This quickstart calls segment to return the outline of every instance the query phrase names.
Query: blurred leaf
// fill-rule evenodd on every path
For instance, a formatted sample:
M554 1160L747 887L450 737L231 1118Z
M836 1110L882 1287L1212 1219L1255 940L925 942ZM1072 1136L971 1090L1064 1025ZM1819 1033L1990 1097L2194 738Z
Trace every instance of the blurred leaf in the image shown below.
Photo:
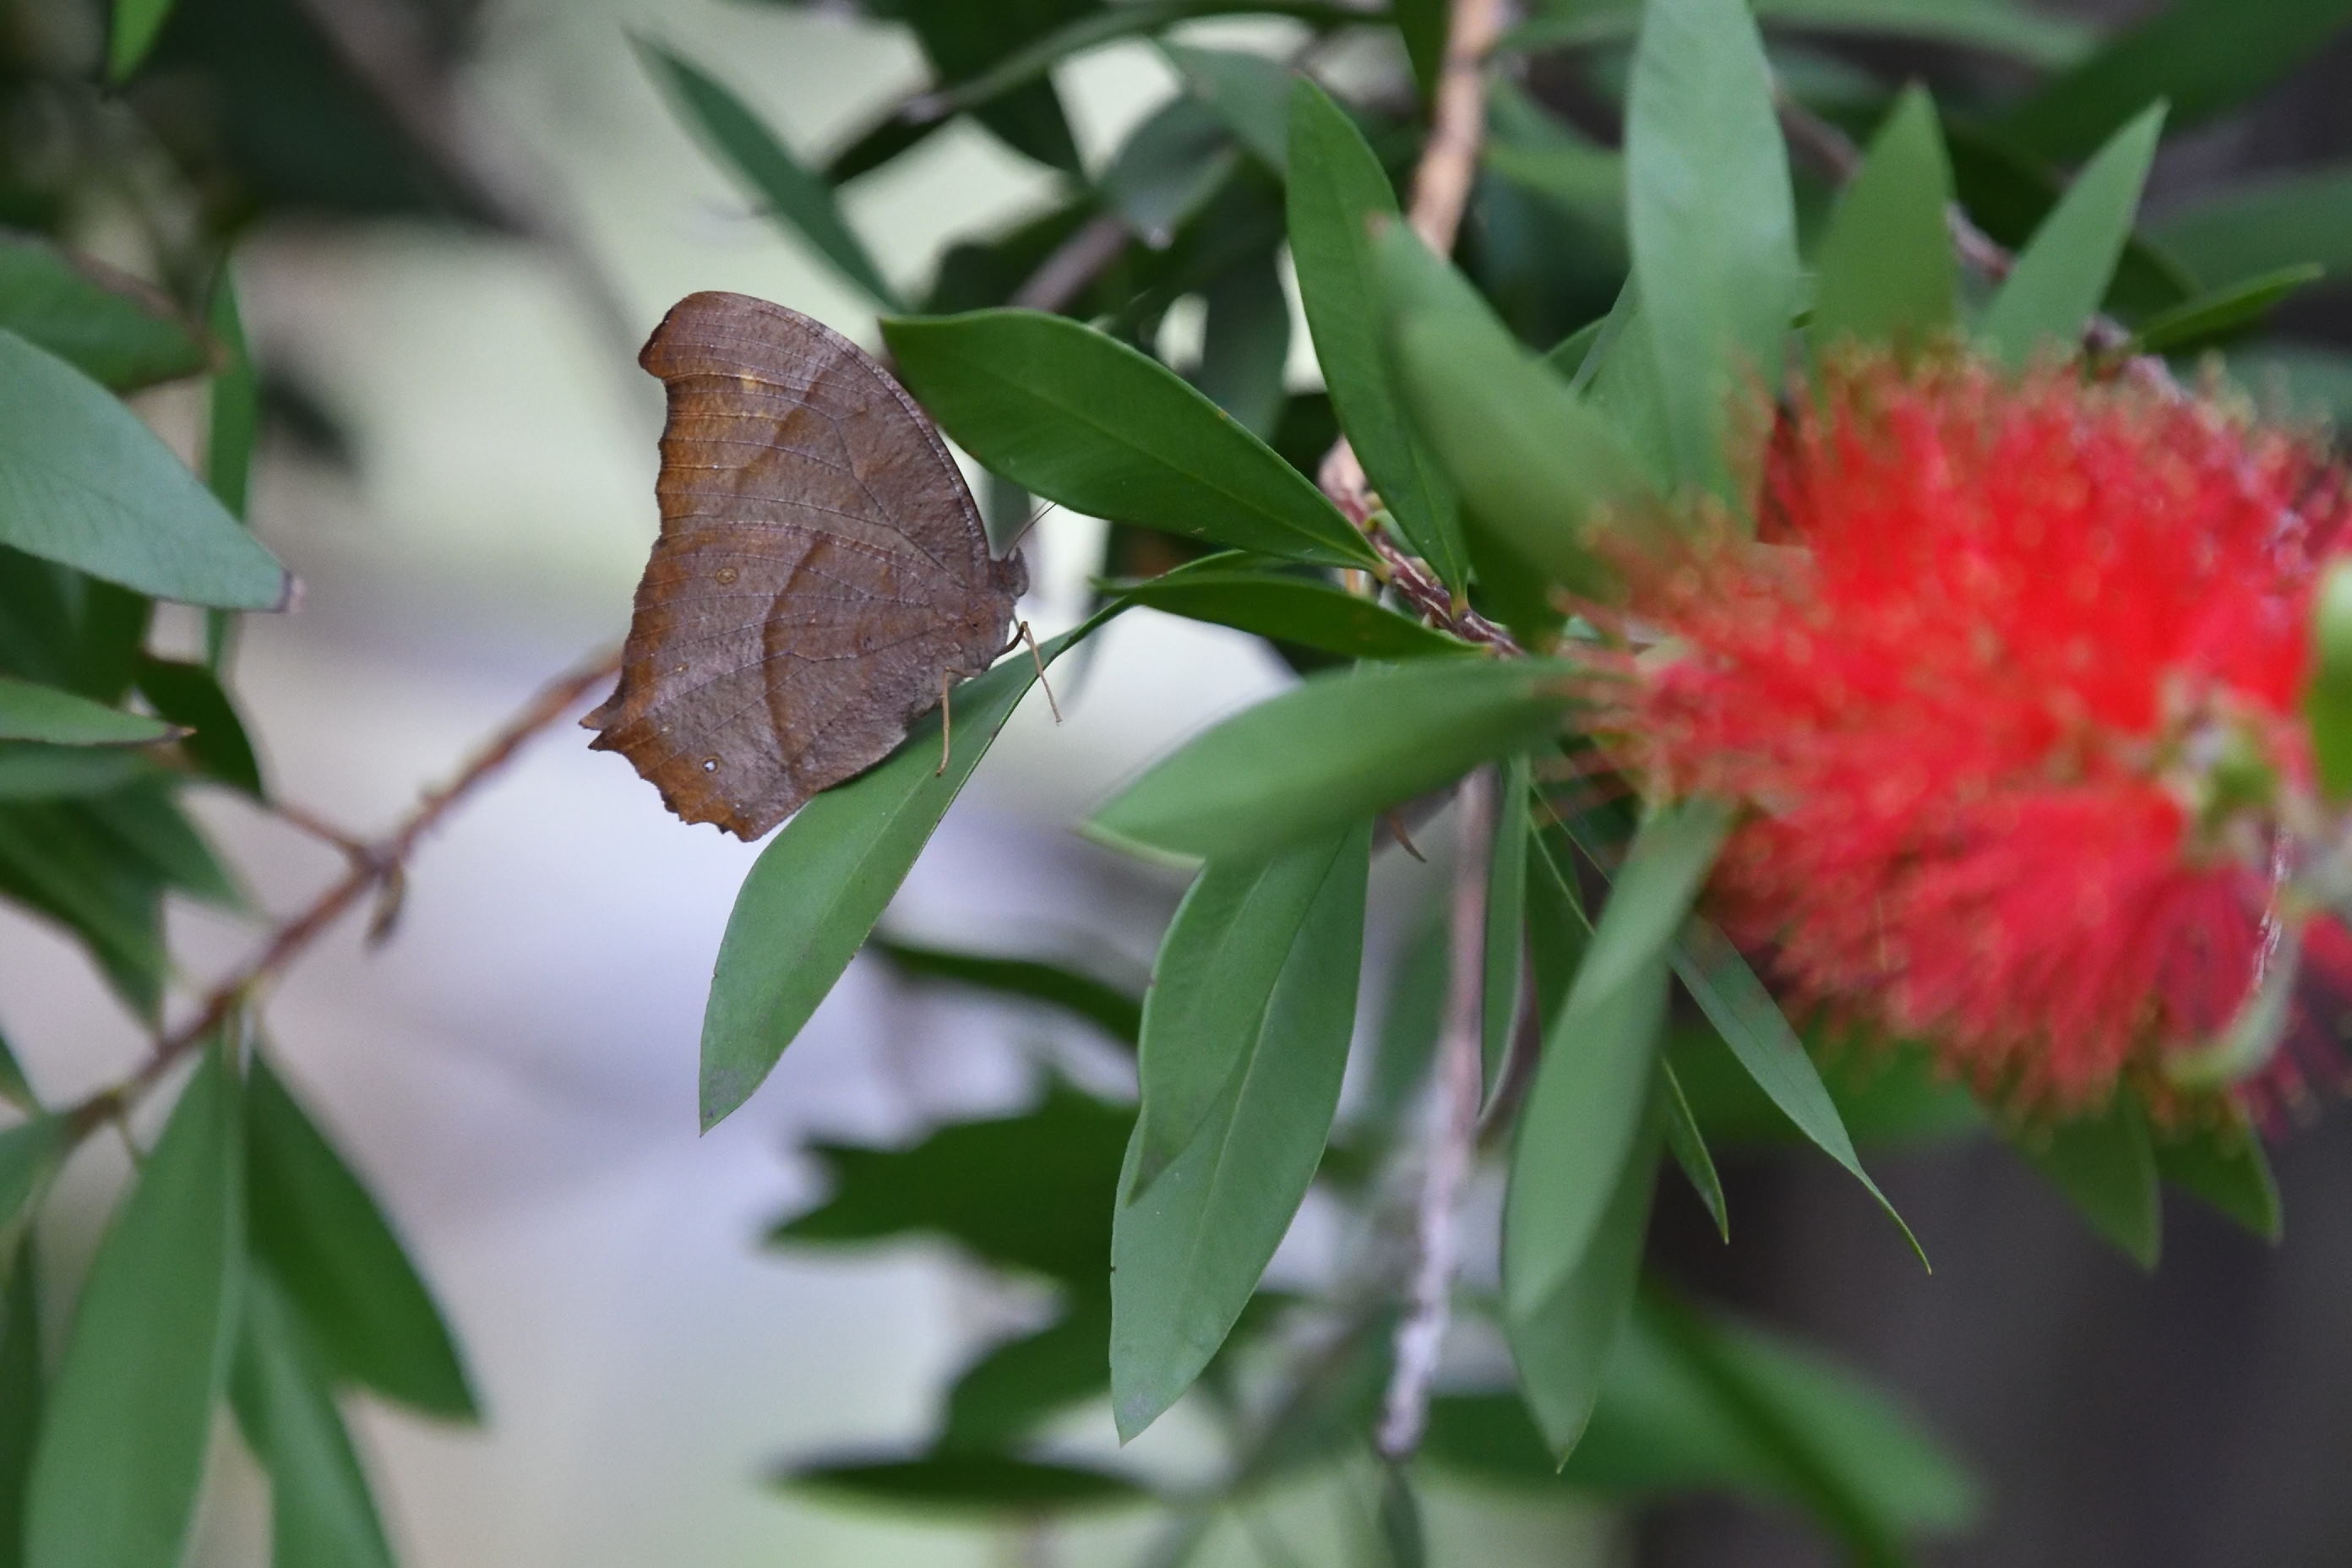
M2271 174L2231 184L2152 222L2149 233L2201 279L2225 285L2312 263L2339 273L2352 268L2352 168L2340 164Z
M1149 1502L1151 1494L1133 1479L1106 1469L980 1452L947 1452L904 1459L821 1462L800 1466L778 1478L778 1486L899 1510L932 1510L952 1514L1034 1516L1092 1508Z
M0 668L115 707L127 697L152 613L152 603L142 595L0 544Z
M143 1018L155 1016L168 963L161 930L162 879L154 870L60 805L22 804L0 807L0 891L61 922L80 938L125 1001Z
M111 389L124 391L199 374L207 364L205 344L171 299L143 281L66 250L40 237L0 231L0 325L52 353Z
M1368 224L1377 216L1397 222L1399 207L1383 164L1346 113L1304 74L1291 87L1288 158L1297 172L1286 186L1286 222L1302 303L1331 398L1368 479L1410 546L1457 591L1467 584L1467 565L1452 486L1408 427L1381 333L1382 276Z
M798 233L844 276L885 307L895 311L904 307L840 212L831 190L796 160L781 140L736 93L698 67L658 45L639 39L635 45L646 68L669 93L679 113L715 156L774 220Z
M1724 1241L1730 1241L1727 1205L1717 1167L1669 1060L1661 1059L1658 1065L1660 1079L1658 1096L1664 1120L1664 1134L1666 1146L1706 1210Z
M1388 1568L1423 1568L1428 1561L1427 1540L1420 1506L1405 1469L1395 1465L1383 1468L1376 1517Z
M942 253L922 308L927 315L945 315L1004 304L1066 240L1095 216L1090 198L1057 206L1020 220L979 238L958 239ZM1083 317L1096 313L1087 306L1094 292L1082 293L1070 309ZM1107 269L1106 277L1117 275L1116 267Z
M305 1568L392 1568L394 1560L363 1471L336 1405L328 1369L299 1317L266 1269L253 1269L244 1280L243 1318L231 1384L232 1404L247 1445L269 1475L272 1518L271 1563Z
M1270 251L1227 270L1203 291L1204 322L1202 359L1192 378L1194 385L1244 428L1263 439L1273 434L1285 401L1283 381L1289 345L1291 317L1276 254Z
M105 746L144 745L179 734L174 724L142 714L122 711L56 689L0 676L0 739L66 745Z
M1471 768L1529 745L1556 731L1570 705L1568 667L1549 660L1445 659L1326 673L1216 725L1152 768L1097 813L1087 831L1109 842L1198 858L1243 858L1263 854L1450 783Z
M1449 931L1442 908L1421 921L1386 966L1388 984L1362 1097L1353 1114L1353 1124L1378 1141L1393 1136L1428 1075L1442 1022L1449 971Z
M9 1246L10 1258L0 1268L0 1568L23 1568L27 1487L44 1409L37 1254L29 1230Z
M108 859L137 865L161 884L221 908L241 911L248 907L247 897L163 783L150 781L84 798L63 809L77 836L96 840L98 852Z
M2071 349L2105 295L2131 229L2141 190L2161 133L2165 112L2161 103L2144 111L2103 147L2033 235L1989 306L1977 333L1987 348L2013 365L2021 365L2054 342Z
M1181 902L1160 943L1145 1002L1139 1057L1141 1106L1127 1186L1128 1202L1148 1192L1171 1162L1192 1143L1237 1079L1252 1071L1272 1046L1268 1037L1298 1023L1283 1009L1301 984L1320 978L1307 969L1332 939L1329 890L1360 835L1349 828L1333 837L1316 837L1265 861L1213 861L1204 868Z
M1938 1077L1927 1053L1919 1047L1825 1040L1809 1032L1805 1043L1843 1125L1856 1145L1908 1145L1941 1140L1983 1130L1987 1118L1965 1088ZM1675 1030L1671 1042L1672 1058L1695 1116L1714 1142L1752 1144L1810 1141L1764 1092L1712 1026Z
M2323 420L2338 426L2352 426L2352 355L2308 344L2287 344L2267 342L2234 347L2227 353L2226 365L2231 379L2254 395L2267 417L2289 421Z
M2126 1091L2118 1091L2105 1110L2021 1132L2013 1140L2021 1153L2065 1195L2092 1227L2146 1269L2154 1269L2160 1250L2162 1221L2158 1167L2147 1119L2137 1099Z
M1646 334L1679 477L1743 509L1747 462L1731 449L1735 407L1746 391L1774 387L1800 281L1790 178L1761 40L1742 0L1653 0L1645 9L1627 98L1625 139L1629 236Z
M1446 0L1393 0L1391 9L1404 45L1421 101L1425 109L1433 101L1444 64L1450 20L1450 7Z
M145 59L172 9L173 0L112 0L110 26L109 35L107 79L117 85L131 78Z
M1034 960L967 952L900 942L878 935L869 937L866 946L907 976L961 984L996 994L1045 1003L1092 1024L1110 1037L1133 1046L1140 1029L1142 1002L1126 990L1058 964Z
M67 363L10 332L0 331L0 542L155 596L226 608L277 609L286 602L289 581L283 568L227 513L163 442L115 398Z
M40 1109L38 1099L34 1093L18 1059L5 1036L0 1034L0 1101L11 1104L28 1113L37 1113ZM7 1206L0 1200L0 1213Z
M428 1415L474 1421L479 1414L457 1347L437 1307L373 1197L264 1058L256 1056L250 1073L247 1196L254 1251L300 1312L309 1340L335 1374Z
M137 678L139 689L160 716L192 731L180 742L180 752L205 774L258 801L266 798L257 757L243 723L218 677L204 664L182 663L142 655Z
M976 5L970 0L907 0L900 10L943 81L953 83L971 79L1021 47L1101 12L1100 0L995 0L994 4ZM1078 153L1054 83L1042 77L1011 88L973 110L976 118L1007 145L1048 166L1074 174L1082 173Z
M1814 261L1818 276L1811 330L1815 345L1826 346L1843 336L1916 346L1951 325L1956 312L1957 278L1946 213L1952 199L1951 176L1931 99L1916 86L1904 94L1874 139L1863 171L1844 190Z
M2183 129L2241 104L2313 56L2352 17L2347 0L2265 0L2255 5L2238 0L2177 0L2034 93L2008 118L2006 132L2053 158L2072 159L2089 153L2154 99L2170 100L2176 126Z
M1113 1227L1111 1376L1115 1420L1123 1441L1147 1427L1189 1387L1227 1337L1299 1206L1324 1152L1351 1037L1361 959L1370 828L1360 825L1343 833L1336 846L1303 847L1288 858L1324 871L1303 913L1266 907L1236 909L1234 935L1281 945L1286 957L1263 993L1254 973L1244 1041L1159 1034L1155 1021L1179 1013L1206 1026L1219 1016L1207 1009L1159 1009L1161 987L1216 985L1223 976L1168 967L1175 960L1202 957L1172 930L1147 1013L1144 1078L1146 1104L1165 1082L1165 1051L1155 1068L1155 1045L1237 1058L1189 1144L1144 1188L1141 1184L1148 1109L1128 1147Z
M1162 39L1160 48L1182 78L1189 91L1214 113L1237 140L1273 172L1280 175L1286 167L1293 70L1280 62L1256 52L1192 47Z
M1519 1005L1527 920L1531 763L1523 753L1506 762L1500 769L1496 826L1490 846L1482 947L1484 972L1481 992L1482 1054L1486 1080L1489 1088L1496 1082L1509 1045ZM1465 853L1477 853L1477 847L1465 847Z
M1077 511L1310 563L1370 568L1378 556L1313 484L1166 367L1111 338L1068 320L1032 311L992 310L938 320L896 319L884 322L885 336L906 382L954 440L983 463L1036 493Z
M68 1118L43 1115L0 1131L0 1238L14 1239L16 1223L22 1218L72 1146L73 1140Z
M1147 246L1165 249L1179 226L1194 216L1228 180L1237 165L1239 154L1226 123L1199 100L1183 95L1171 100L1145 119L1129 133L1101 178L1101 189L1111 205Z
M1490 86L1490 134L1480 156L1486 170L1557 207L1589 230L1589 243L1621 274L1626 263L1623 233L1626 209L1624 161L1621 153L1580 133L1554 117L1517 85L1505 77Z
M1216 565L1213 560L1139 582L1118 584L1114 590L1122 600L1173 615L1224 626L1350 658L1397 660L1476 653L1477 647L1380 604L1318 579Z
M2177 354L2202 348L2252 328L2286 298L2326 276L2323 267L2304 263L2253 276L2178 306L2144 322L2126 346L2126 353Z
M2159 1176L2201 1199L2252 1233L2275 1245L2284 1231L2280 1195L2259 1135L2241 1119L2221 1125L2165 1130L2156 1135L2153 1151Z
M106 793L140 778L154 775L155 764L134 751L0 742L0 802L45 801Z
M1767 24L1836 33L1853 33L1974 47L2010 55L2030 64L2062 68L2084 57L2097 42L2096 30L2068 16L2056 16L2008 0L1756 0L1755 12ZM1639 20L1642 0L1550 0L1506 40L1507 48L1569 47L1612 41L1632 36Z
M1926 1256L1908 1226L1861 1164L1844 1123L1819 1073L1778 1005L1735 947L1711 925L1694 919L1685 923L1675 954L1675 971L1719 1035L1758 1086L1805 1136L1855 1177L1901 1230L1925 1266Z
M1435 258L1402 224L1394 224L1376 243L1394 369L1413 424L1475 518L1550 581L1590 589L1603 576L1588 546L1595 525L1639 524L1652 495L1646 477L1607 419L1577 399L1549 370L1521 349L1458 272Z
M902 1151L818 1142L807 1150L825 1164L835 1184L830 1198L813 1209L772 1229L768 1240L778 1245L856 1243L930 1235L952 1240L992 1265L1028 1270L1070 1285L1080 1293L1102 1291L1109 1269L1111 1214L1120 1162L1133 1120L1132 1112L1055 1080L1037 1107L1018 1115L949 1124Z
M215 1406L226 1383L236 1326L242 1250L242 1167L238 1083L225 1047L207 1050L105 1234L80 1295L34 1460L27 1498L26 1562L30 1568L173 1568L193 1519Z
M1083 1294L1074 1298L1055 1321L1038 1331L995 1345L960 1373L949 1392L938 1446L939 1449L983 1450L1018 1442L1055 1414L1108 1394L1110 1319L1108 1299Z
M224 352L226 363L211 378L205 466L205 482L226 510L239 519L246 517L248 486L259 420L259 380L249 353L231 268L226 260L215 277L207 312L207 326Z
M936 713L919 721L893 756L850 782L817 795L763 849L739 893L719 952L701 1035L700 1119L707 1131L749 1098L854 957L952 801L1037 675L1032 660L1014 657L950 693L960 736L941 766ZM1047 663L1100 623L1115 608L1043 645L1040 661Z

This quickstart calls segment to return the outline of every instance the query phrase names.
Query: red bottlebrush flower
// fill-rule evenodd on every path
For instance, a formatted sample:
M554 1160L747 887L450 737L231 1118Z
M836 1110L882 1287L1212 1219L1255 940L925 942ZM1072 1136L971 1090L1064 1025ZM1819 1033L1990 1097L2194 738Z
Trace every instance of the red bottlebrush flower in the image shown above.
M2246 1003L2264 961L2277 791L2300 789L2309 761L2297 718L2314 563L2350 507L2339 475L2307 444L2206 401L2134 384L2090 384L2055 366L2017 377L1962 358L1912 366L1859 357L1834 363L1782 424L1766 461L1760 545L1715 534L1631 568L1631 613L1664 639L1632 664L1610 724L1619 757L1654 795L1715 795L1750 808L1720 859L1710 897L1735 939L1766 952L1795 1003L1930 1045L1948 1067L2006 1102L2062 1112L2099 1103L2127 1075L2158 1085L2164 1058L2210 1044ZM2345 949L2332 927L2316 945L2331 955Z

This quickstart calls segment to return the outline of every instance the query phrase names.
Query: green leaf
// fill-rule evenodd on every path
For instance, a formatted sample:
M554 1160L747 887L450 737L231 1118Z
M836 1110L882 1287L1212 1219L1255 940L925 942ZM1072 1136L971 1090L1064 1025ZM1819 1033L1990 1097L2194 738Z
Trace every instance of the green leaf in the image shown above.
M1717 1167L1671 1064L1662 1058L1658 1065L1660 1079L1658 1096L1664 1118L1664 1134L1666 1146L1707 1211L1724 1242L1730 1239L1726 1201Z
M1410 545L1449 584L1460 589L1468 579L1453 487L1407 426L1381 334L1382 284L1368 221L1377 215L1396 221L1400 211L1387 173L1352 121L1316 83L1302 74L1290 88L1289 160L1297 174L1287 184L1287 227L1302 303L1333 404L1371 485Z
M1441 908L1421 921L1386 966L1390 977L1364 1090L1353 1108L1350 1126L1376 1144L1394 1135L1428 1074L1440 1029L1448 981L1449 959L1447 921Z
M1388 1466L1381 1477L1376 1516L1386 1568L1425 1568L1429 1560L1426 1534L1421 1507L1406 1471L1402 1466Z
M2127 353L2178 354L2202 348L2252 328L2284 299L2325 277L2325 268L2308 262L2259 274L2185 302L2147 320L2135 333L2124 351Z
M1909 1228L1863 1166L1837 1107L1813 1063L1777 1004L1735 947L1711 925L1695 919L1685 922L1674 957L1676 974L1756 1085L1809 1140L1854 1176L1896 1225L1925 1266L1926 1255Z
M1188 1388L1224 1342L1297 1210L1324 1152L1352 1032L1361 955L1370 828L1360 825L1345 833L1338 847L1298 850L1300 862L1322 857L1326 874L1293 933L1267 922L1267 940L1283 942L1286 955L1219 1095L1188 1144L1147 1187L1141 1187L1148 1109L1129 1144L1113 1228L1111 1377L1115 1419L1123 1441L1148 1426ZM1152 1017L1147 1016L1146 1101L1166 1079L1154 1077ZM1228 1040L1189 1041L1202 1052L1232 1050ZM1170 975L1197 984L1205 975Z
M37 1113L41 1107L14 1051L4 1035L0 1035L0 1102L6 1102L28 1113ZM0 1203L0 1213L5 1213L5 1203Z
M1743 0L1651 0L1644 12L1627 97L1625 143L1629 233L1643 325L1660 387L1677 475L1739 507L1748 463L1731 449L1736 405L1747 391L1768 397L1778 384L1782 349L1800 285L1790 178L1762 44Z
M1125 602L1351 658L1393 660L1477 653L1477 647L1381 605L1319 579L1221 566L1213 560L1139 582L1117 584L1115 591Z
M1166 249L1177 233L1226 184L1239 164L1239 153L1223 121L1197 99L1179 96L1148 116L1123 142L1100 183L1106 199L1144 243L1154 249Z
M635 44L646 69L669 94L678 112L715 156L776 221L800 235L843 275L887 309L902 310L900 301L840 212L831 189L796 160L785 144L736 93L698 67L658 45L639 38Z
M2015 1144L2027 1160L2062 1192L2094 1229L2147 1270L2155 1268L2160 1248L2162 1222L2158 1165L2146 1116L2137 1098L2120 1090L2105 1110L2019 1134Z
M271 1563L310 1568L392 1568L394 1561L363 1470L336 1405L329 1368L296 1310L266 1269L254 1269L245 1280L243 1321L231 1384L231 1401L247 1445L269 1474L272 1519Z
M162 880L154 869L60 805L15 805L0 809L0 890L61 922L81 939L126 1001L143 1016L152 1016L158 1005L167 962L161 930Z
M943 80L952 83L972 79L1025 46L1054 35L1058 26L1083 20L1099 10L1098 0L1025 0L1016 5L972 5L965 0L908 0L894 10L910 25L926 55ZM1039 77L1021 83L972 108L976 118L1007 145L1048 166L1075 175L1084 173L1069 126L1053 81Z
M126 391L198 374L207 366L205 344L172 300L143 281L62 248L37 236L0 231L0 323L115 391Z
M2159 1176L2198 1197L2258 1237L2275 1244L2284 1233L2280 1196L2260 1138L2242 1119L2224 1124L2159 1132L2153 1146Z
M1542 363L1525 353L1459 272L1435 258L1402 224L1394 224L1375 242L1396 374L1411 419L1478 521L1551 582L1595 588L1604 577L1588 545L1595 526L1642 521L1654 498L1647 477L1606 418L1577 399Z
M1265 861L1213 861L1202 871L1175 912L1160 944L1145 1003L1139 1056L1141 1102L1129 1197L1145 1193L1171 1162L1191 1144L1234 1080L1259 1061L1276 1030L1297 1023L1276 1010L1288 994L1280 983L1330 939L1327 928L1309 920L1329 903L1326 890L1360 836L1354 829L1312 839Z
M9 1257L0 1264L0 1568L23 1568L27 1486L45 1405L37 1251L29 1230L8 1247Z
M180 752L205 775L258 801L266 798L257 755L237 711L216 674L204 664L177 662L142 655L137 677L139 689L161 717L191 731L181 740Z
M2006 0L1756 0L1755 12L1766 23L1810 30L1917 39L1927 43L1979 48L2045 67L2067 67L2084 58L2099 40L2096 30L2081 22ZM1506 48L1570 47L1614 41L1633 35L1640 16L1642 0L1574 0L1549 5L1507 37Z
M172 12L173 0L113 0L108 47L108 80L121 84L134 75L148 55Z
M1489 849L1485 920L1483 923L1482 1053L1486 1083L1494 1084L1507 1050L1519 1005L1527 921L1531 763L1524 753L1507 762L1501 771L1496 826Z
M1094 1295L1074 1299L1058 1319L1040 1331L997 1344L960 1373L949 1392L938 1445L940 1449L989 1449L1019 1441L1056 1414L1108 1394L1110 1318L1108 1300Z
M0 667L16 676L67 689L108 705L119 705L131 690L136 663L152 618L153 605L148 598L0 543Z
M14 1237L16 1222L26 1213L73 1144L68 1119L58 1116L39 1116L0 1131L0 1238Z
M1395 0L1391 8L1404 44L1420 99L1425 109L1433 101L1445 55L1451 12L1445 0Z
M145 715L122 711L56 689L0 675L0 740L26 741L65 745L142 745L174 737L182 732L176 725Z
M474 1421L479 1415L457 1346L434 1300L373 1196L265 1059L256 1057L250 1073L247 1195L254 1249L302 1316L308 1336L334 1374L425 1413L457 1420Z
M272 610L283 607L290 589L285 570L235 521L157 437L115 398L68 363L11 332L0 331L0 542L154 596L223 608Z
M1189 92L1208 107L1241 143L1277 175L1285 171L1287 155L1289 105L1294 71L1265 55L1248 51L1191 47L1162 39L1159 47L1182 78Z
M1036 960L966 952L896 942L877 935L868 939L866 949L887 961L893 968L910 977L960 984L995 994L1045 1003L1094 1025L1110 1037L1133 1046L1139 1037L1143 1004L1124 989L1061 965Z
M1230 267L1203 290L1204 318L1202 356L1192 378L1195 386L1246 429L1262 439L1274 434L1286 401L1283 381L1289 343L1291 315L1276 253L1268 251Z
M701 1033L701 1123L707 1131L749 1098L850 963L948 808L1037 674L1032 660L1016 657L954 689L950 697L958 735L942 767L936 714L921 721L892 756L850 782L817 795L763 849L739 893L720 947ZM1100 623L1101 616L1044 645L1039 660L1047 663Z
M245 894L163 784L151 781L87 798L63 809L78 837L93 842L103 858L138 867L144 876L217 907L242 911L249 906Z
M2094 157L2023 249L1988 309L1978 331L1986 347L2013 365L2021 365L2053 341L2071 350L2106 292L2128 237L2145 179L2162 131L2166 110L2160 103L2147 110L2118 132Z
M1874 139L1862 173L1844 189L1815 259L1818 277L1811 330L1814 343L1825 346L1842 337L1917 345L1952 324L1956 312L1957 276L1946 216L1952 195L1950 171L1931 98L1916 86L1904 94Z
M2352 16L2347 0L2179 0L2109 42L2096 54L2048 82L2009 117L2006 132L2050 157L2071 160L2091 151L2116 127L2155 98L2170 100L2177 125L2186 127L2238 105L2314 56Z
M1037 494L1084 513L1314 563L1367 568L1379 565L1373 550L1308 480L1166 367L1118 342L1074 321L1032 310L982 310L951 318L886 320L883 331L904 379L952 438L984 464Z
M207 314L207 326L226 354L226 364L211 377L205 469L205 481L225 509L238 519L246 516L250 475L259 425L259 377L251 359L239 309L232 268L225 261L214 282Z
M1055 1079L1038 1106L1016 1115L944 1125L905 1150L820 1143L808 1150L825 1164L835 1183L832 1195L817 1207L773 1228L767 1238L774 1245L854 1244L927 1236L948 1238L991 1265L1030 1271L1069 1286L1078 1293L1101 1293L1111 1260L1111 1217L1123 1152L1135 1119L1131 1113Z
M1556 731L1570 703L1569 667L1546 660L1428 659L1398 667L1327 672L1215 726L1154 767L1097 814L1087 830L1110 842L1202 859L1255 857L1447 784L1483 763L1524 748Z
M107 793L155 773L155 764L131 750L55 746L37 743L0 742L0 802L40 802Z
M195 1506L215 1406L228 1374L242 1273L242 1164L238 1084L225 1047L207 1051L104 1236L80 1296L36 1455L27 1500L27 1568L170 1568L177 1563Z
M943 1452L906 1459L822 1461L798 1467L777 1479L779 1487L885 1508L895 1513L929 1511L958 1515L1009 1515L1025 1518L1079 1510L1137 1504L1150 1500L1150 1493L1134 1480L1110 1470L1073 1464L1025 1459L1007 1455L978 1452Z
M2156 241L2201 279L2227 285L2302 264L2318 264L2337 274L2352 268L2352 168L2339 163L2237 182L2153 221L2148 231Z

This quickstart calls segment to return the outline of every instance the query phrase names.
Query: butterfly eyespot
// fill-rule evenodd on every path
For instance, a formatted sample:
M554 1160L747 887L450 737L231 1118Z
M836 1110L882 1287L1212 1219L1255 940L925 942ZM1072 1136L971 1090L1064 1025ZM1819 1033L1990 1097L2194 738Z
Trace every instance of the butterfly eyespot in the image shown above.
M709 757L704 759L701 764L703 771L707 773L713 773L717 770L719 763L719 759L715 757Z
M716 581L722 586L732 584L739 577L739 569L731 565L719 568L716 574Z

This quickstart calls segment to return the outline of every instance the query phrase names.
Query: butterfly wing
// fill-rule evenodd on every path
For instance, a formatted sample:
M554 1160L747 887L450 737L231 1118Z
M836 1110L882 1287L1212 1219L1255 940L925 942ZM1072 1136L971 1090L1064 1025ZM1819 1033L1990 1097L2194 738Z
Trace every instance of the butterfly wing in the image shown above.
M891 752L950 679L980 673L1000 650L1025 574L1016 554L992 562L976 507L935 428L902 388L857 347L812 319L748 296L704 291L679 302L650 338L640 363L665 383L669 412L660 445L660 531L638 593L614 697L582 722L600 732L592 746L622 752L686 822L712 822L747 840L764 834L819 791L853 776Z

